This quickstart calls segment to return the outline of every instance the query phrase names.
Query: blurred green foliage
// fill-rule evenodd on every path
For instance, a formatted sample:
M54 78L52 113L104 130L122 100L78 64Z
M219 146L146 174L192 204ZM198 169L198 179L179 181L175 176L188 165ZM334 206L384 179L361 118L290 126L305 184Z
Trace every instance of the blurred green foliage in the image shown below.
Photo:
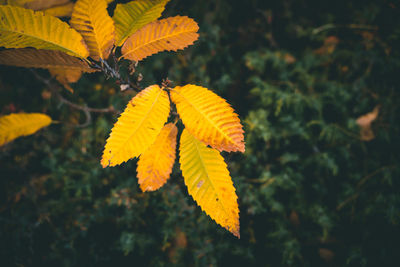
M49 90L26 69L0 66L1 112L44 112L59 122L33 136L19 139L0 149L0 257L2 266L303 266L399 266L400 212L400 123L400 52L400 3L388 0L291 1L263 0L237 1L193 1L173 0L168 5L164 16L187 15L199 22L201 38L194 46L178 53L162 53L145 60L139 65L137 73L143 73L143 88L167 77L177 85L193 83L210 88L231 102L246 126L246 154L225 154L239 196L241 239L236 239L206 216L188 195L177 165L167 184L156 193L142 193L137 184L134 160L117 167L102 169L99 162L103 146L116 117L110 114L93 114L93 124L81 130L72 126L85 120L84 114L49 98ZM112 105L119 110L123 109L134 92L120 92L114 80L107 80L100 74L90 74L74 85L75 94L63 93L71 101L93 107L107 107ZM370 141L362 140L356 119L378 107L380 113L371 126L375 137Z

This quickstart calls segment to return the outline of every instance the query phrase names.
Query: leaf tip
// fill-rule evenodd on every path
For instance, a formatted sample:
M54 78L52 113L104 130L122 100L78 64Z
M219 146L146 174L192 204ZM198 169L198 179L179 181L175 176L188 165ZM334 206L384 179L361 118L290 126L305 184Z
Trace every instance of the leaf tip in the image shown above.
M238 229L231 232L231 233L239 239L240 239L240 230L238 227Z
M233 215L235 218L231 224L225 227L228 231L232 233L233 235L239 239L240 239L240 230L239 213L239 209L235 212L231 212L235 215Z
M155 188L151 186L147 185L140 184L140 189L144 192L152 192L157 190L159 188Z
M109 162L104 159L104 157L102 158L100 163L101 163L102 168L105 168L109 166Z
M239 148L238 151L242 153L246 152L245 151L245 145L246 144L242 143Z

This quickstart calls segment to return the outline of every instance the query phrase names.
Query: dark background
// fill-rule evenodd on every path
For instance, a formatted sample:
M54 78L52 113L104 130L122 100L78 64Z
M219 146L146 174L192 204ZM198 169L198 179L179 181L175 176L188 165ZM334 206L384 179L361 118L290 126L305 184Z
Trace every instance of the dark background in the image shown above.
M239 197L241 240L237 239L206 216L187 193L177 163L169 182L157 192L142 193L137 184L135 159L118 167L102 169L99 162L106 139L117 116L110 114L93 114L92 125L82 129L70 125L85 122L84 114L60 103L50 96L49 90L28 69L0 66L0 110L3 115L13 112L44 112L61 123L54 124L32 136L18 139L0 149L0 266L384 266L399 266L400 212L400 152L400 53L400 2L387 0L306 1L264 0L232 1L227 0L201 1L171 0L162 16L186 15L195 19L200 25L200 39L191 47L177 53L162 53L141 61L136 74L143 73L142 87L157 83L167 77L177 85L191 83L208 87L232 104L245 126L246 153L224 154ZM100 108L112 106L121 111L133 95L132 91L121 93L114 81L99 74L88 74L73 86L75 93L62 92L72 102ZM379 114L371 125L374 135L370 141L363 140L356 119L379 106ZM116 3L110 6L111 13Z

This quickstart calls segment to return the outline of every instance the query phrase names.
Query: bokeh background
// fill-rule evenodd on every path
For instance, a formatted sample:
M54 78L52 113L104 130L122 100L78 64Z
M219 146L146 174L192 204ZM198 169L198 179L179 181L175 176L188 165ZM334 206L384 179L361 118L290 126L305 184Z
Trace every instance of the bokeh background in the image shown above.
M177 85L192 83L210 88L223 97L236 109L245 127L246 150L244 154L224 154L239 197L241 238L237 239L206 216L187 193L177 163L169 182L157 192L143 194L137 184L135 159L118 167L102 169L99 162L106 139L117 116L112 114L92 114L92 122L88 127L78 128L71 126L85 121L84 114L60 103L52 97L48 88L27 69L0 66L0 110L2 115L14 112L44 112L59 122L32 136L18 139L0 149L0 266L399 266L400 214L400 87L400 2L393 0L344 0L330 1L308 0L249 0L245 1L213 0L193 1L171 0L162 16L186 15L195 19L200 25L200 39L192 47L177 53L162 53L140 62L135 75L143 74L142 87L159 82L167 77ZM121 111L135 92L122 92L112 79L107 79L101 74L87 74L73 86L74 94L64 91L63 95L73 102L101 108L112 106ZM109 7L111 15L116 2Z

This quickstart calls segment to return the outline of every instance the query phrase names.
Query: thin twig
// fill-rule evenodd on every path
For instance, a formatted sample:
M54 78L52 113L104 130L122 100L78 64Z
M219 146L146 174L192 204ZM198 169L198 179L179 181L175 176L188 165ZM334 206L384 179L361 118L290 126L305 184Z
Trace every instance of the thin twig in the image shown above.
M100 60L102 64L109 73L115 78L119 80L121 79L119 72L118 72L113 68L111 68L109 64L104 60L100 58Z
M337 28L345 28L357 30L361 30L374 31L378 30L378 27L369 25L354 24L344 25L330 24L326 24L314 29L312 32L313 35L316 35L324 31Z
M352 201L357 199L359 196L363 185L370 179L379 173L387 169L391 169L397 166L395 165L391 165L387 166L384 166L378 169L367 175L360 180L357 185L356 193L355 193L346 199L341 203L338 205L336 209L339 210L340 210L345 206Z
M368 180L377 174L387 169L390 169L396 167L395 165L391 165L387 166L384 166L376 170L363 178L358 182L357 187L359 188L363 186Z
M61 94L57 91L55 91L55 93L60 102L64 103L73 108L76 109L83 111L85 111L97 113L119 113L113 107L105 108L91 108L86 106L82 106L74 103L68 100L61 96Z
M336 209L339 211L340 210L349 203L354 200L358 198L359 194L359 192L358 192L354 194L349 197L341 203L338 205Z
M358 135L351 132L347 130L339 125L335 123L332 124L332 125L341 131L343 131L341 132L348 136L358 140L362 140L361 139Z
M141 91L142 89L140 86L130 81L129 77L128 76L128 80L123 80L119 72L119 67L116 60L115 55L113 55L114 61L114 67L111 67L108 63L108 62L100 58L101 66L94 62L91 63L97 68L100 68L105 74L111 76L111 77L116 79L120 85L129 85L129 88L125 88L124 90L129 89L131 89L137 92Z
M60 103L61 104L65 104L74 109L84 112L86 119L85 123L77 125L74 126L77 127L82 128L86 127L91 124L92 119L91 115L92 111L94 113L119 113L118 111L113 108L115 107L103 108L93 108L89 107L86 105L82 106L72 102L63 97L60 93L60 86L56 83L51 80L52 79L47 79L38 74L37 72L31 69L31 71L37 79L47 85L47 86L51 91L53 95L57 98Z

